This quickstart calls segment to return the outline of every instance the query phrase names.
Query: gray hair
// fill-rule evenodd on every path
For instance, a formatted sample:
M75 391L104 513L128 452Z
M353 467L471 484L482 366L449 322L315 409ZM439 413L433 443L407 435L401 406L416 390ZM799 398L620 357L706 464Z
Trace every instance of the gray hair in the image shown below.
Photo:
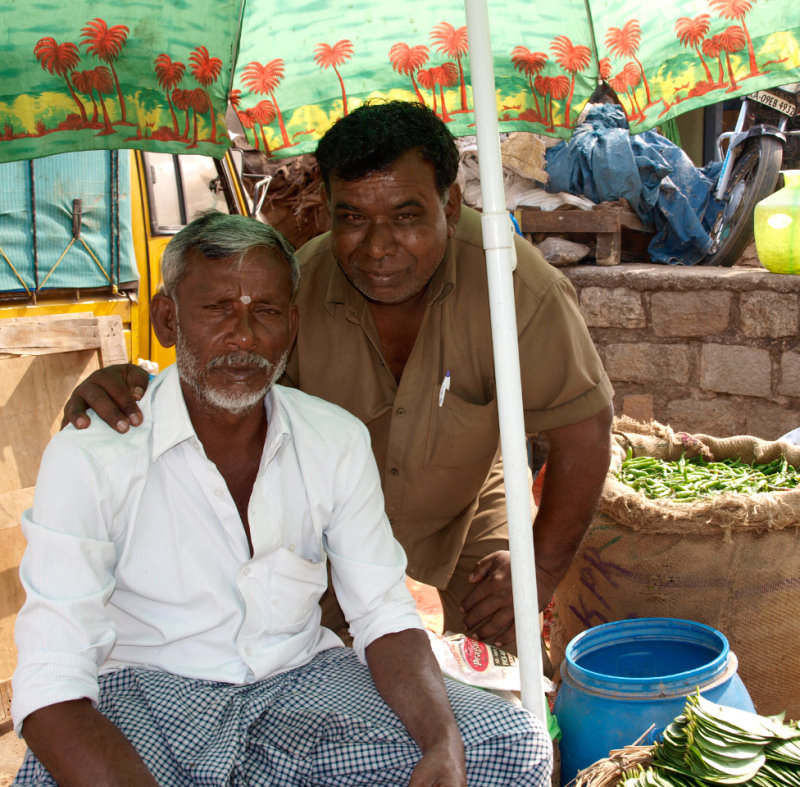
M296 294L299 283L299 268L292 246L281 233L269 225L242 215L231 215L212 210L202 214L174 236L165 248L161 260L162 287L167 295L174 296L176 288L188 271L187 255L193 250L210 259L233 257L236 264L240 264L249 251L259 248L275 251L282 255L289 266L293 299Z

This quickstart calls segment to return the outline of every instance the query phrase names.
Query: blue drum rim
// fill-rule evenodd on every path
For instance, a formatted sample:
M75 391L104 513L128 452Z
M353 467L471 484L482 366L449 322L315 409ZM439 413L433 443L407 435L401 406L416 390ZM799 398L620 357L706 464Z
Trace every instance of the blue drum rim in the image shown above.
M732 655L727 638L715 628L695 621L673 618L637 618L598 625L578 634L567 646L561 672L563 678L581 688L600 694L618 697L648 699L684 696L695 689L716 681L729 670ZM632 678L607 675L584 668L577 663L580 658L615 643L637 639L660 639L673 642L678 641L701 645L717 651L717 655L710 661L691 670L658 676Z

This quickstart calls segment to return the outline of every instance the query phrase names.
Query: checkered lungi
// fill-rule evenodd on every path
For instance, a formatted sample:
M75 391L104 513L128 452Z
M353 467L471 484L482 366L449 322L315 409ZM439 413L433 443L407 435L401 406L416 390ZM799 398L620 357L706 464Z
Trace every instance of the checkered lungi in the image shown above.
M420 756L418 747L377 691L368 670L349 648L334 648L320 653L306 665L252 684L234 685L179 677L163 671L131 667L100 676L100 711L126 735L162 787L194 787L200 785L227 787L296 787L406 785ZM448 696L464 740L469 787L504 787L508 785L550 785L552 748L549 737L535 716L492 694L446 679ZM13 785L56 787L55 783L29 750Z

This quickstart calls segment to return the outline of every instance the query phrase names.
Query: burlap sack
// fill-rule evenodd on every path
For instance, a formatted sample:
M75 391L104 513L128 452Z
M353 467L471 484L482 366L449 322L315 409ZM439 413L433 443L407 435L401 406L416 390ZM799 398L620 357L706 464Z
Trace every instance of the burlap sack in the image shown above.
M614 620L643 617L669 617L695 620L712 626L726 635L739 661L739 672L760 714L772 714L785 710L790 718L800 719L800 490L758 494L724 494L691 504L649 499L614 478L629 447L635 456L645 455L668 459L701 454L711 460L737 457L746 462L768 462L784 454L791 465L800 466L800 447L786 443L771 442L748 436L717 438L701 434L676 433L659 423L642 424L625 418L615 420L614 453L599 508L572 564L555 593L556 608L551 631L551 659L559 664L569 641L586 628Z

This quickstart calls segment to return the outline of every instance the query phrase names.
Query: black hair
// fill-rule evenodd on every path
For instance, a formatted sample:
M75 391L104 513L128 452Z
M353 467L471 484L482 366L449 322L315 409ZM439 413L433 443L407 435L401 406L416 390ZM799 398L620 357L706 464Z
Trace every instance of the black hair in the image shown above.
M316 155L326 190L330 190L331 176L347 181L359 180L370 173L384 171L408 151L418 148L424 160L434 165L436 186L443 199L457 178L459 154L454 138L442 120L426 106L415 102L370 100L340 119L327 131L318 144Z

